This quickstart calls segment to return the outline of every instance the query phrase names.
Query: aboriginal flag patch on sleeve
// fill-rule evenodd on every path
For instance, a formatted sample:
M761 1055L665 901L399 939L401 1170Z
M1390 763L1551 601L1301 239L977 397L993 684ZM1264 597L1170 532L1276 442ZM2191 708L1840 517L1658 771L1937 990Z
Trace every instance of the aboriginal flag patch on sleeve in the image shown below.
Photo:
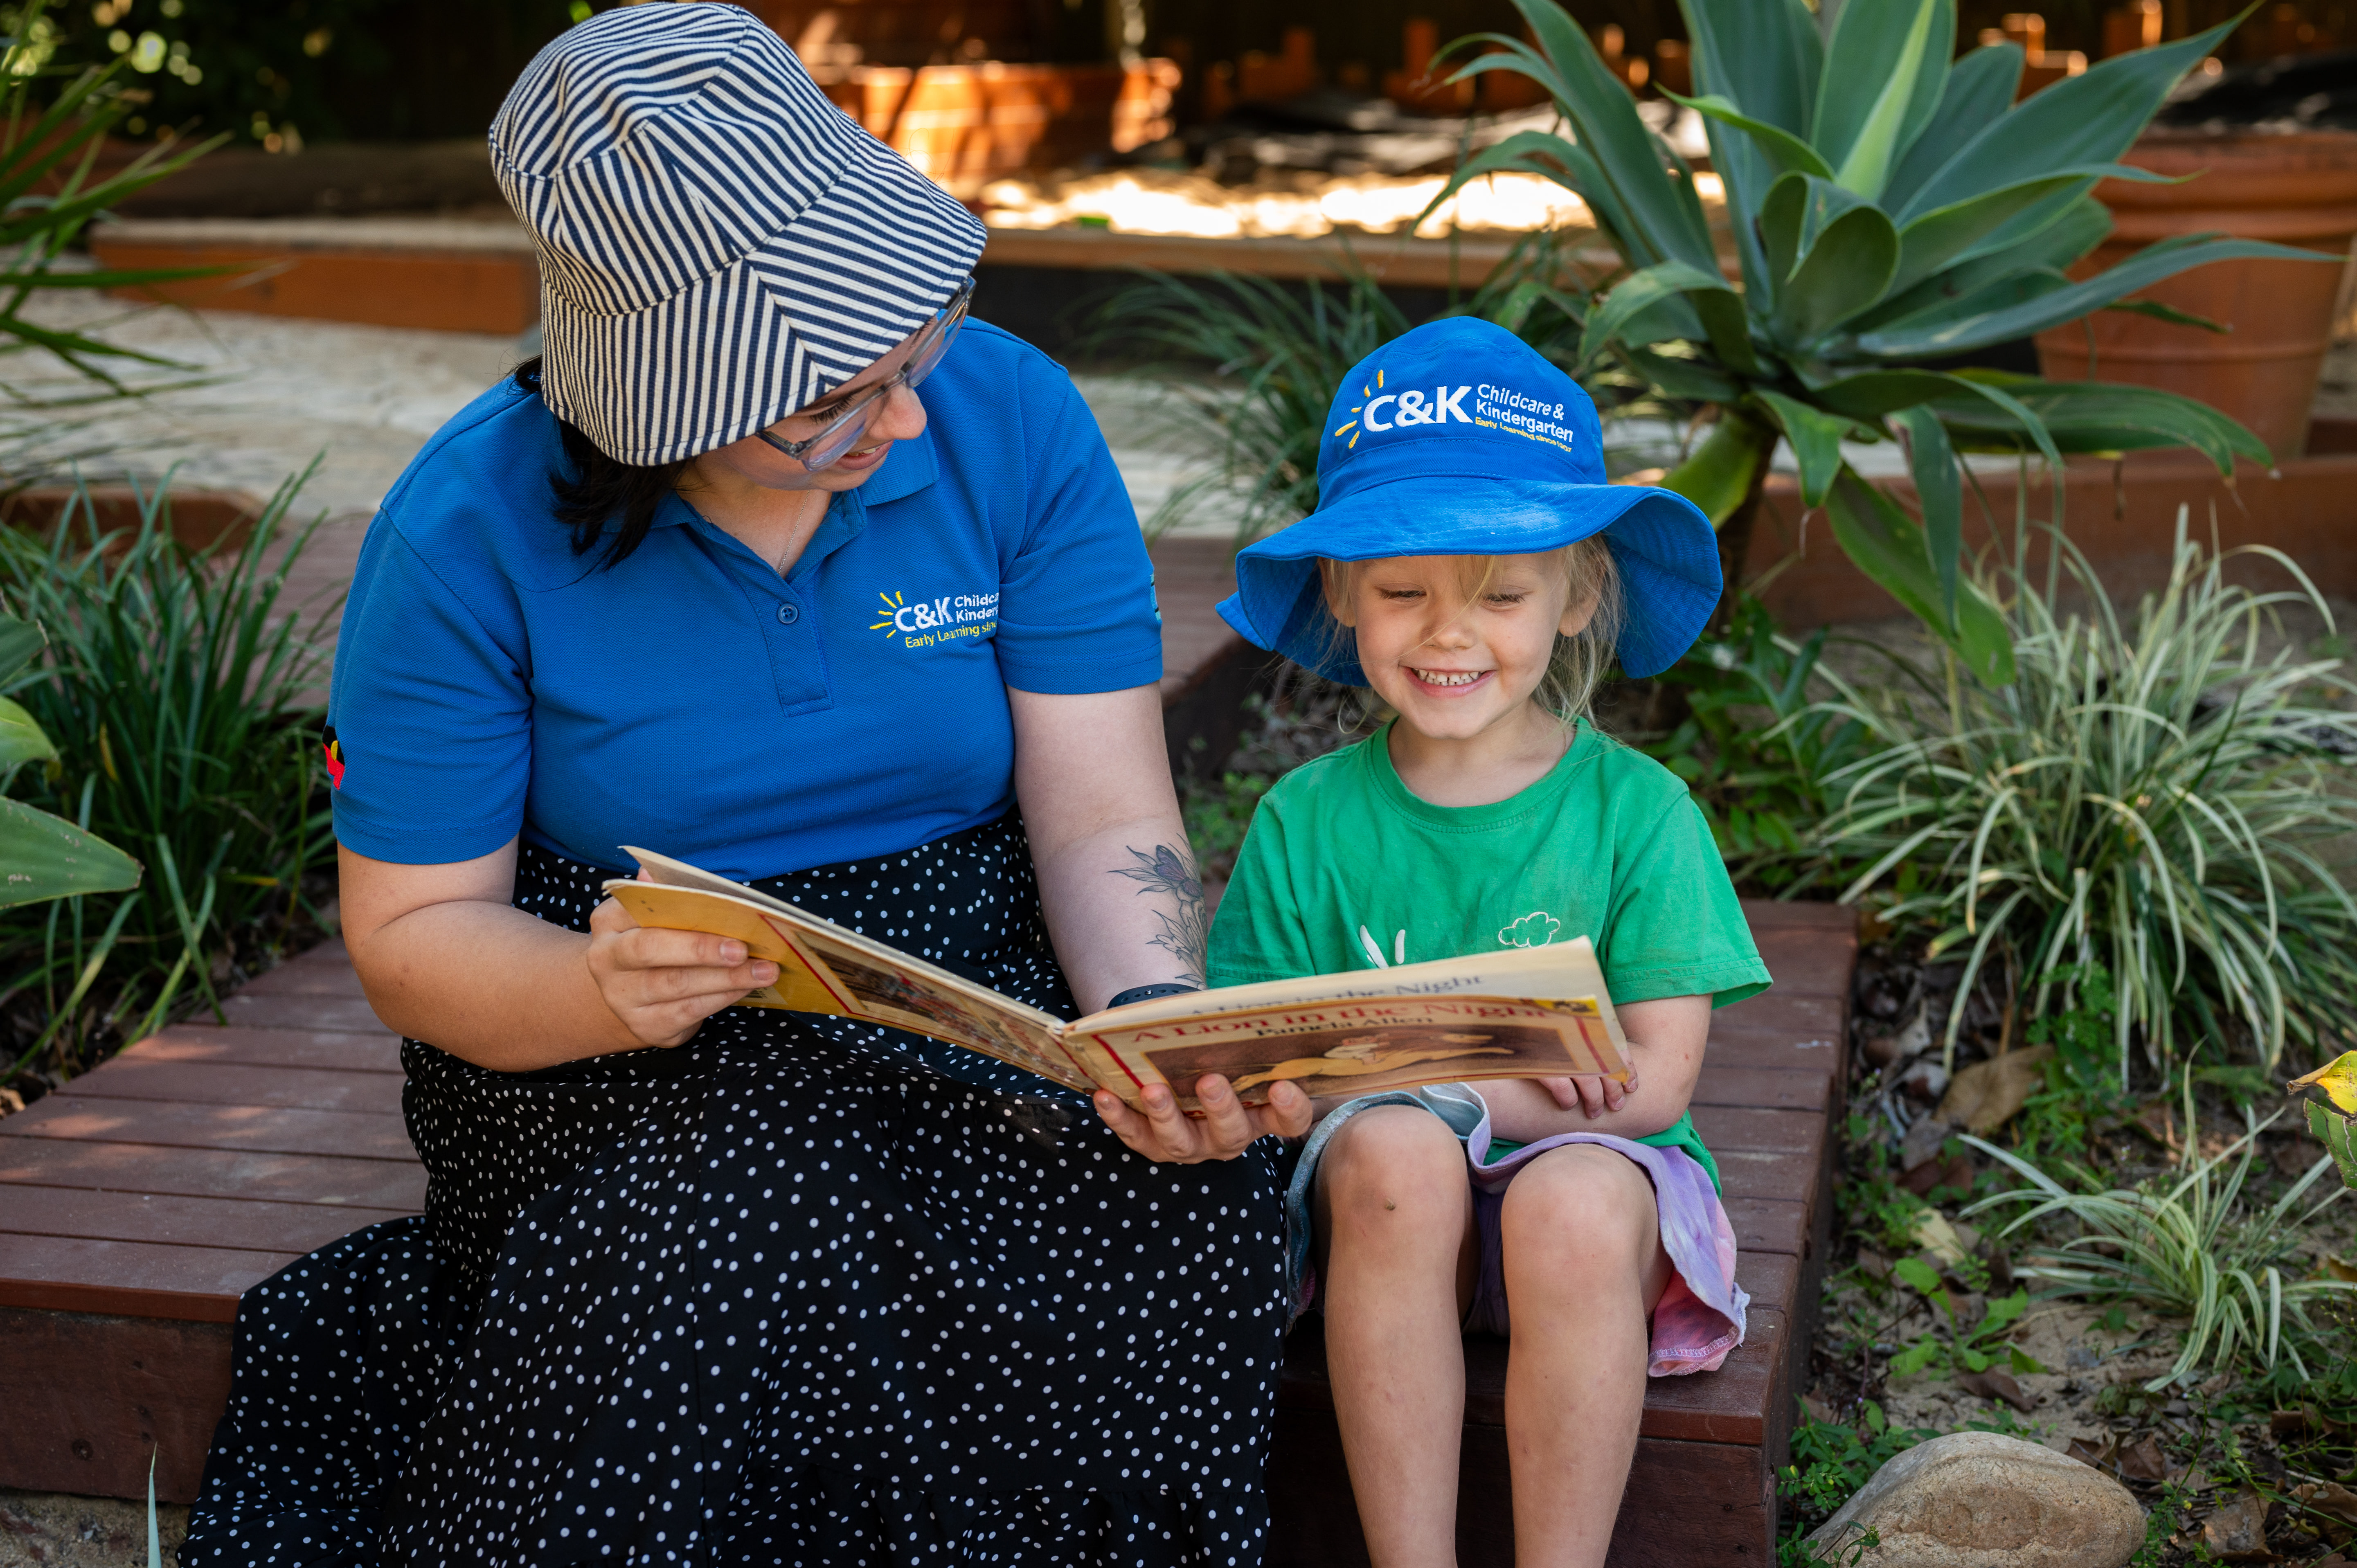
M339 789L345 773L345 760L336 728L332 724L322 723L321 741L325 765L333 788Z

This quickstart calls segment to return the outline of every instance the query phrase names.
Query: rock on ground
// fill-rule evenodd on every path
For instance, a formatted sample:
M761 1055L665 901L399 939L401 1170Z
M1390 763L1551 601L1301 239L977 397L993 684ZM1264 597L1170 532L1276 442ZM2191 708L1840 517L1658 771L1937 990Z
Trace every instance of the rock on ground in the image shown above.
M1991 1433L1963 1431L1931 1440L1891 1459L1810 1541L1828 1561L1848 1562L1846 1545L1872 1529L1880 1543L1857 1556L1858 1568L2119 1568L2142 1546L2147 1528L2142 1509L2126 1487L2091 1467L2037 1444Z
M122 1500L0 1488L0 1568L144 1568L147 1562L145 1505ZM173 1564L187 1528L188 1510L186 1507L158 1503L156 1512L163 1563Z

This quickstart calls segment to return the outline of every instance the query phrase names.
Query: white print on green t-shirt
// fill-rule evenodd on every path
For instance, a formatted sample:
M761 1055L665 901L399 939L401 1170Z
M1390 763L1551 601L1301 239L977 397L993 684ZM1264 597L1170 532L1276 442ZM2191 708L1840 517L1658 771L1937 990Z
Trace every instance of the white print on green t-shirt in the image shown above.
M1561 920L1543 911L1534 911L1512 922L1498 932L1498 940L1502 945L1519 948L1547 945L1560 928Z
M1377 968L1389 968L1394 962L1404 965L1407 962L1405 950L1406 932L1404 928L1396 933L1393 959L1387 961L1380 944L1363 923L1357 929L1361 947Z

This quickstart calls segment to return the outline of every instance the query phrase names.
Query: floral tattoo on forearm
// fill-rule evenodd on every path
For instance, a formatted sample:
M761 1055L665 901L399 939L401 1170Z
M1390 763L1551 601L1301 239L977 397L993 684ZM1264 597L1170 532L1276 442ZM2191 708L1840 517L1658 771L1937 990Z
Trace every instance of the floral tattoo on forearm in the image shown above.
M1178 983L1199 986L1205 984L1208 919L1204 893L1189 852L1158 843L1150 853L1125 845L1135 864L1114 868L1113 874L1141 884L1141 892L1166 894L1177 910L1155 909L1161 929L1147 944L1170 953L1179 964Z

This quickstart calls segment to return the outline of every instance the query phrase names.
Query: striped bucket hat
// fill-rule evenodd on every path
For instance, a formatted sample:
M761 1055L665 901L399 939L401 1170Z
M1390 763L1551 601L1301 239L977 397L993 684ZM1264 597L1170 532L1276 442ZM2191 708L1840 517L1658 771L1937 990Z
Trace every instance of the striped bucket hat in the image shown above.
M906 338L950 300L979 257L986 234L973 214L829 103L783 40L742 7L675 0L606 11L570 29L539 52L510 92L490 132L492 164L505 197L535 242L540 262L544 342L542 392L551 409L619 462L651 466L690 456L745 437L824 396Z

